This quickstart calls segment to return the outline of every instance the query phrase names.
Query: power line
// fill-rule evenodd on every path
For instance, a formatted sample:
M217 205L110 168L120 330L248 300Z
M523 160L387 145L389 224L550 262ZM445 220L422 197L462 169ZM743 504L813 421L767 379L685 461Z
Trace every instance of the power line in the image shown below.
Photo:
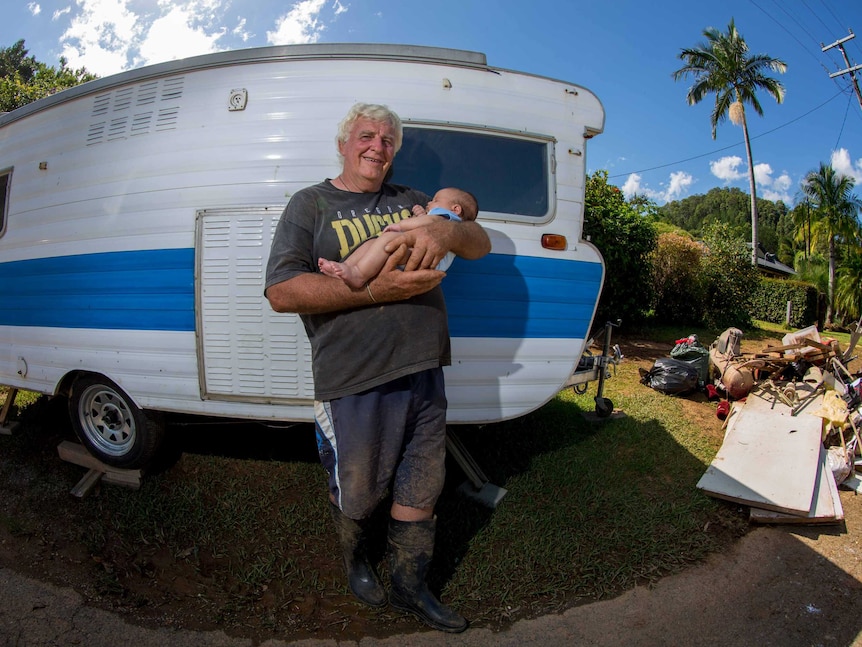
M820 18L820 14L811 9L811 7L807 4L806 0L801 0L803 5L807 8L820 23L827 32L832 31L832 28L826 25L826 23ZM815 41L816 43L816 38Z
M750 0L750 2L783 30L800 45L799 46L817 62L828 75L831 71L823 63L821 59L822 55L814 52L800 40L772 14L768 12L755 2L755 0ZM816 38L802 26L798 20L794 17L783 7L778 4L776 0L771 0L780 9L809 36L818 48L822 47L822 43L818 42ZM837 81L836 86L840 87Z
M760 6L754 0L750 0L751 4L752 4L774 22L797 42L802 48L805 51L819 62L821 62L819 58L789 30L776 19L775 17Z
M818 43L817 39L807 30L805 26L798 21L786 8L779 4L776 0L772 0L773 4L793 21L804 33L808 35L815 44L819 44Z
M832 16L836 23L838 25L843 27L842 21L838 18L829 6L828 6L824 0L819 0L829 14Z
M718 153L744 144L744 140L733 144L701 154L680 160L644 169L611 175L607 176L610 179L643 173L684 163L697 159L714 155ZM754 140L775 132L800 120L823 107L839 96L845 93L845 89L841 89L840 91L821 104L801 115L772 129L751 137L749 139Z
M838 145L841 139L849 110L850 105L852 101L852 95L848 95L848 100L847 105L839 134L834 147L833 146L833 150L838 150Z

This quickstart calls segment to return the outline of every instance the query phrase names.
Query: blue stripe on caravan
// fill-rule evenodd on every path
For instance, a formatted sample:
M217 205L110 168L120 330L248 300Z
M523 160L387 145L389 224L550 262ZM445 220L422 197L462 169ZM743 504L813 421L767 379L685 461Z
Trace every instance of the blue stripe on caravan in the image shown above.
M190 331L195 330L194 299L194 249L186 248L99 253L18 261L0 264L0 325L108 329Z
M100 253L0 263L0 325L104 329L194 331L194 252L192 248ZM444 283L452 337L540 338L586 338L602 280L602 266L596 263L492 254L476 261L455 260Z
M604 269L600 263L495 254L471 262L456 258L443 282L449 316L451 337L530 338L586 338L601 288Z

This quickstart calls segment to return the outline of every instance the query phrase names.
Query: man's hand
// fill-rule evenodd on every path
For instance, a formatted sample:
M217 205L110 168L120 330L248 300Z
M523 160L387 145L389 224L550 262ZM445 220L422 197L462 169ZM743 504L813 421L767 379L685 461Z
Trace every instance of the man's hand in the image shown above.
M409 266L415 254L415 248L412 253L405 243L397 246L376 278L369 282L370 289L377 300L386 302L403 300L429 291L441 283L446 273L433 269L420 268L414 271L410 270ZM405 265L405 271L399 270L399 265ZM436 262L431 267L436 267Z
M406 271L435 268L450 250L457 255L470 260L480 258L489 252L491 247L488 235L477 222L454 222L441 218L432 223L422 227L403 232L395 236L386 244L385 249L390 254L404 244L411 250L410 258L404 263Z

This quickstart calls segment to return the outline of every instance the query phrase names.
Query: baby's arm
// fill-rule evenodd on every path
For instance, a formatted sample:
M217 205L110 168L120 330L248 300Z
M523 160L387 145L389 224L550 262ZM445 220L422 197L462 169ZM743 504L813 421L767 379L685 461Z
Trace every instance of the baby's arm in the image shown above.
M417 215L400 221L392 225L388 225L384 230L386 232L402 232L411 230L426 226L435 221L435 219L440 217L423 214L421 215Z

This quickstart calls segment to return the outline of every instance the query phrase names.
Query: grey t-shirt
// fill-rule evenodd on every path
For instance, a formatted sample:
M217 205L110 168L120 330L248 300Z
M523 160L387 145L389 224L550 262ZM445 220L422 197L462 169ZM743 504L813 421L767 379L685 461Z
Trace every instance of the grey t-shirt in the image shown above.
M312 347L316 400L329 400L358 393L406 375L451 363L447 316L442 291L439 286L426 293L401 302L379 304L331 313L301 316ZM267 269L266 288L307 272L318 272L318 258L341 260L353 249L387 225L409 217L414 204L424 205L430 200L426 194L403 186L386 184L376 193L353 193L336 189L328 180L299 191L290 200L276 228Z

